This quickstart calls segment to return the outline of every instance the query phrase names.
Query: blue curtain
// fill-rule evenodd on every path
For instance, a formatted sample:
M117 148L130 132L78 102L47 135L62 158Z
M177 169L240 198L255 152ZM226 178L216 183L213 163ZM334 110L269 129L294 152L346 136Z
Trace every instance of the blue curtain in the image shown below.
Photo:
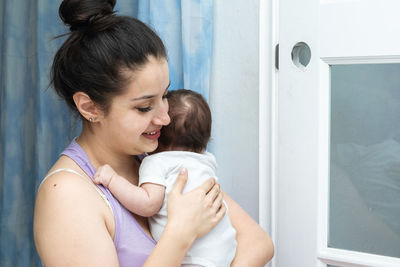
M212 39L212 21L213 17L212 4L212 0L191 0L187 1L173 0L140 0L138 8L138 18L152 27L160 36L166 45L168 50L171 81L171 89L185 88L194 90L200 93L207 99L209 94Z
M63 39L51 40L54 36L64 33L67 29L63 26L58 16L58 8L61 1L49 0L0 0L0 28L1 32L0 51L0 192L0 266L40 266L40 261L35 251L32 228L34 201L37 188L44 175L63 149L80 130L80 122L72 117L67 107L51 88L47 89L49 81L49 71L54 54ZM137 17L151 26L161 37L167 46L171 80L171 89L188 88L201 93L208 99L212 37L212 0L130 0L118 0L116 10L121 14Z

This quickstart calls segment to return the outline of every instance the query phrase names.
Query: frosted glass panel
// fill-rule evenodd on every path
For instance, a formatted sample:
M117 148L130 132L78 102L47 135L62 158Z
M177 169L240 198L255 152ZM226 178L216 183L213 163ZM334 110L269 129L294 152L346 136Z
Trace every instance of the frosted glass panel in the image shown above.
M396 257L400 257L400 64L367 64L363 65L337 65L331 66L331 137L329 225L328 246L331 247Z

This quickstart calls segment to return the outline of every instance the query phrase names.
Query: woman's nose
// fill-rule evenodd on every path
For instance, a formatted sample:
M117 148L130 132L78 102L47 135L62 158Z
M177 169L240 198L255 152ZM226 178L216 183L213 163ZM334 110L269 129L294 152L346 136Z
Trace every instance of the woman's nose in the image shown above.
M169 124L170 122L170 118L168 114L168 103L163 103L159 109L158 113L154 118L153 123L157 125L162 125L164 126Z

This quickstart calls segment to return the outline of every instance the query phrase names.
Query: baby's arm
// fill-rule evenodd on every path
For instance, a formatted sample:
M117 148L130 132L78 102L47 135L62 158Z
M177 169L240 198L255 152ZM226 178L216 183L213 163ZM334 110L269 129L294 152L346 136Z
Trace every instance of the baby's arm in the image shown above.
M95 184L101 184L109 189L114 196L130 211L135 214L146 217L149 217L157 213L161 207L164 199L165 187L162 185L150 183L146 183L139 187L131 183L125 178L119 175L108 165L104 165L99 167L94 177Z

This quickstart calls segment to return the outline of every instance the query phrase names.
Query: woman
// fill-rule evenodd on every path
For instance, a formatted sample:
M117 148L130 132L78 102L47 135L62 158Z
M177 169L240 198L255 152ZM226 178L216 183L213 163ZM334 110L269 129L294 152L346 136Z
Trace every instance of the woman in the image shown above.
M183 169L168 199L168 223L157 245L151 238L146 219L129 213L105 188L93 184L93 175L97 167L107 163L125 177L131 177L130 182L137 185L139 161L137 155L157 149L161 128L169 123L168 103L165 97L169 84L169 73L164 45L157 35L143 23L132 18L113 15L115 0L64 0L59 11L61 19L72 29L70 36L56 54L52 68L52 82L58 94L62 96L73 110L79 113L83 122L82 132L70 145L50 170L39 189L35 206L34 225L35 241L39 255L46 266L179 266L186 252L195 239L207 233L219 222L225 213L222 198L227 202L232 223L237 232L238 249L232 266L262 266L272 258L273 246L269 236L227 195L223 196L214 180L210 179L199 188L187 194L181 194L187 178L187 172Z

